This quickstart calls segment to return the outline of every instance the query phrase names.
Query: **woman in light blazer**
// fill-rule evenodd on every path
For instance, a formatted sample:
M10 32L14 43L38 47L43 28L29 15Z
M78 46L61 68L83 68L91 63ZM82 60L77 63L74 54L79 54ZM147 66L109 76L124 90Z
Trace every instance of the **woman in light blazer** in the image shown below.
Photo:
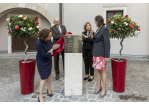
M92 63L93 68L97 70L97 80L98 86L95 92L94 93L94 94L98 94L100 91L100 95L99 97L101 98L105 96L106 94L106 82L107 78L106 69L106 65L109 60L110 50L110 45L109 32L108 28L105 27L105 25L104 20L102 16L99 15L95 17L95 23L98 28L94 36L93 37L93 33L92 32L91 37L86 36L82 35L86 38L88 38L88 40L93 40L94 44L93 51L93 65ZM101 88L101 78L102 80L103 85Z

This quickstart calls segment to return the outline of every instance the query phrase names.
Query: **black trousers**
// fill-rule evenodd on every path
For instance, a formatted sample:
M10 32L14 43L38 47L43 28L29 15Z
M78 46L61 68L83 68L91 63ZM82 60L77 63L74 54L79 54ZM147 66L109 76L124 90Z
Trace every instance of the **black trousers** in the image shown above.
M85 50L87 49L83 49L83 57L85 65L85 72L87 76L89 73L89 68L90 70L90 75L93 76L94 74L94 68L92 67L93 61L93 59L92 50L89 49Z
M55 74L60 74L59 67L59 55L60 57L59 52L54 58L54 62ZM64 69L64 49L61 53L63 62L63 71Z

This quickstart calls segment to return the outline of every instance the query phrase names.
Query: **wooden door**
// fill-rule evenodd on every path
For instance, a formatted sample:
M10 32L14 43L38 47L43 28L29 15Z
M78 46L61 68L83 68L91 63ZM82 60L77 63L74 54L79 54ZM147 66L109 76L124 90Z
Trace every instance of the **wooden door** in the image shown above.
M26 39L21 39L12 37L12 52L24 52L26 47L24 43L24 40ZM35 46L37 39L38 39L36 35L34 36L32 36L28 38L26 42L28 46L28 48L27 52L36 52L37 51ZM36 16L37 20L39 20L38 17L37 18Z
M26 39L13 38L12 36L12 52L24 52L26 47L24 43L24 40ZM28 38L26 42L28 46L28 48L27 52L36 52L36 48L35 45L38 38L35 36L36 37L32 36Z

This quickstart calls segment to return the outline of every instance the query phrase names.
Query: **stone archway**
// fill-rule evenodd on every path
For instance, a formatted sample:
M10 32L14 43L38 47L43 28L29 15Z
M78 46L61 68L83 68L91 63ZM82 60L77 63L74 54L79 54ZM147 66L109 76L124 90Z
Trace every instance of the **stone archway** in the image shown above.
M35 4L31 3L6 3L2 5L0 5L0 17L4 15L5 13L6 15L5 11L17 8L26 8L36 11L44 16L51 24L51 27L53 25L53 21L54 19L50 13L43 8Z
M40 6L36 4L30 3L5 3L1 5L0 6L0 18L6 14L12 12L10 11L18 10L20 8L29 9L37 12L42 15L48 20L52 27L54 25L53 22L54 19L50 13L46 10ZM11 36L8 36L8 51L7 49L8 53L12 53L12 40Z

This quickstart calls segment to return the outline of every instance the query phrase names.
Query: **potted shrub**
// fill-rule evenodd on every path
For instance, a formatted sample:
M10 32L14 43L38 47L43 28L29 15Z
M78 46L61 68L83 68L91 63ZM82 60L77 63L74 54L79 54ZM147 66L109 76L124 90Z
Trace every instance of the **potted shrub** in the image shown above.
M21 93L24 94L29 94L33 92L34 90L34 77L35 71L36 59L28 59L28 55L27 52L28 46L26 42L27 39L31 36L33 36L39 32L40 28L38 24L40 23L38 22L36 17L32 18L33 17L29 17L25 15L15 15L17 16L13 16L10 18L5 19L7 20L7 24L6 25L8 30L8 34L15 38L24 39L24 43L26 47L25 52L25 56L26 56L24 60L19 60L19 65L20 77L21 89Z
M112 71L113 83L113 90L116 92L124 92L125 90L125 78L127 62L127 59L122 58L122 53L121 53L123 49L123 45L122 43L124 40L125 39L130 37L137 36L140 31L140 26L138 26L136 22L130 20L132 19L127 16L129 15L124 16L118 15L117 14L113 16L108 19L109 30L109 34L110 38L116 38L121 40L120 42L121 48L119 52L120 53L120 57L118 58L111 58Z

